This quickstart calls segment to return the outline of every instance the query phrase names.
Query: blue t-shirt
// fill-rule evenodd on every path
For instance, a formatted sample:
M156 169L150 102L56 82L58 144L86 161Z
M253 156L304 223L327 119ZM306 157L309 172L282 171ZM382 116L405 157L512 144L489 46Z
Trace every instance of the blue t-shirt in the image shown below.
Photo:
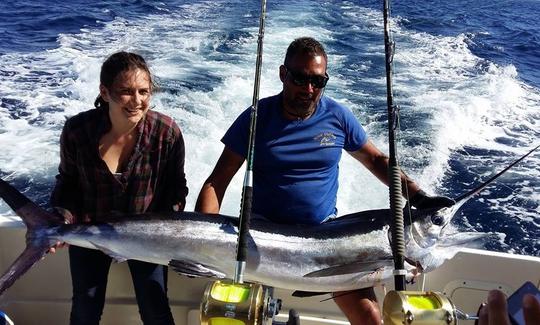
M353 151L360 149L367 141L367 134L350 110L328 97L322 97L313 115L305 120L287 120L282 115L282 94L260 100L258 107L253 172L253 193L252 212L279 223L317 224L336 212L336 203L338 184L339 163L343 149ZM247 108L235 121L223 137L222 142L232 151L247 158L251 109Z

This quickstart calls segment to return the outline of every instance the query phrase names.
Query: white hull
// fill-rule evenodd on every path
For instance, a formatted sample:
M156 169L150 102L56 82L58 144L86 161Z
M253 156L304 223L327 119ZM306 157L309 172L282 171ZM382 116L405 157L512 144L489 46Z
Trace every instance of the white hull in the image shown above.
M530 281L536 285L540 286L540 258L491 252L487 251L465 249L433 272L419 278L416 284L407 286L408 290L427 290L444 292L464 312L474 314L490 289L497 288L510 294L525 281ZM5 312L16 324L32 325L36 324L68 324L71 292L71 282L67 257L67 250L61 250L59 253L47 256L20 279L0 298L0 310ZM101 324L141 324L135 300L127 263L112 264L109 280L106 305ZM172 311L177 325L198 325L198 308L207 279L192 279L177 275L170 270L169 281L169 294ZM285 316L288 309L293 308L299 311L302 319L302 325L319 324L346 324L343 316L331 300L322 302L328 295L311 298L293 298L290 291L276 289L275 296L283 299L283 309L281 314ZM23 250L25 229L16 218L8 222L0 216L0 272L4 272ZM382 303L385 290L392 290L393 282L386 285L377 287L376 291ZM460 322L460 324L472 324L472 322Z

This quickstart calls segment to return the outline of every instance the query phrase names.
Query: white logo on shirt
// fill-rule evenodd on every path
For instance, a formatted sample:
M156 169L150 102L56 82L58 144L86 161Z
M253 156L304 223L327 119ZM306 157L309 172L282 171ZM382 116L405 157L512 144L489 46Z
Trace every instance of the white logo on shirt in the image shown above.
M334 145L335 143L336 136L333 133L329 132L325 132L321 133L314 138L315 140L320 142L320 146L327 146Z

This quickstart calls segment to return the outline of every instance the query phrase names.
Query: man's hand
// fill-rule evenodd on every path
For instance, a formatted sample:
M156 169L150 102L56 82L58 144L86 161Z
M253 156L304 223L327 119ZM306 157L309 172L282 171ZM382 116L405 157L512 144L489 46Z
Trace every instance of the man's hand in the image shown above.
M505 294L498 290L491 290L488 295L488 303L480 308L478 325L511 325L508 314L507 304ZM526 325L536 325L540 324L540 303L537 298L529 294L523 298L523 310L525 322Z
M526 294L523 300L524 316L526 324L529 325L536 324L540 324L540 301L537 297L530 294Z
M415 195L411 197L409 201L410 205L418 209L425 209L438 208L449 207L457 203L452 199L448 197L442 196L431 196L427 195L423 190L419 190Z

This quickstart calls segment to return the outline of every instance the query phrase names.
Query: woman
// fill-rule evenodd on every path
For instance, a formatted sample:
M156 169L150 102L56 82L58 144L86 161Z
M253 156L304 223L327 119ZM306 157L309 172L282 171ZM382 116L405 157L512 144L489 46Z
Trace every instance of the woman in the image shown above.
M95 102L95 109L80 113L66 121L60 140L60 151L61 159L55 187L51 199L51 205L61 211L68 223L106 221L120 212L126 216L148 212L183 210L188 191L184 171L185 152L183 139L180 129L171 118L149 109L153 87L152 78L145 60L135 53L120 52L112 55L103 63L100 76L100 94ZM71 324L98 324L102 313L111 258L100 251L70 245L69 252L73 289ZM129 260L128 264L131 272L140 314L144 324L174 324L167 297L167 267L133 260Z

